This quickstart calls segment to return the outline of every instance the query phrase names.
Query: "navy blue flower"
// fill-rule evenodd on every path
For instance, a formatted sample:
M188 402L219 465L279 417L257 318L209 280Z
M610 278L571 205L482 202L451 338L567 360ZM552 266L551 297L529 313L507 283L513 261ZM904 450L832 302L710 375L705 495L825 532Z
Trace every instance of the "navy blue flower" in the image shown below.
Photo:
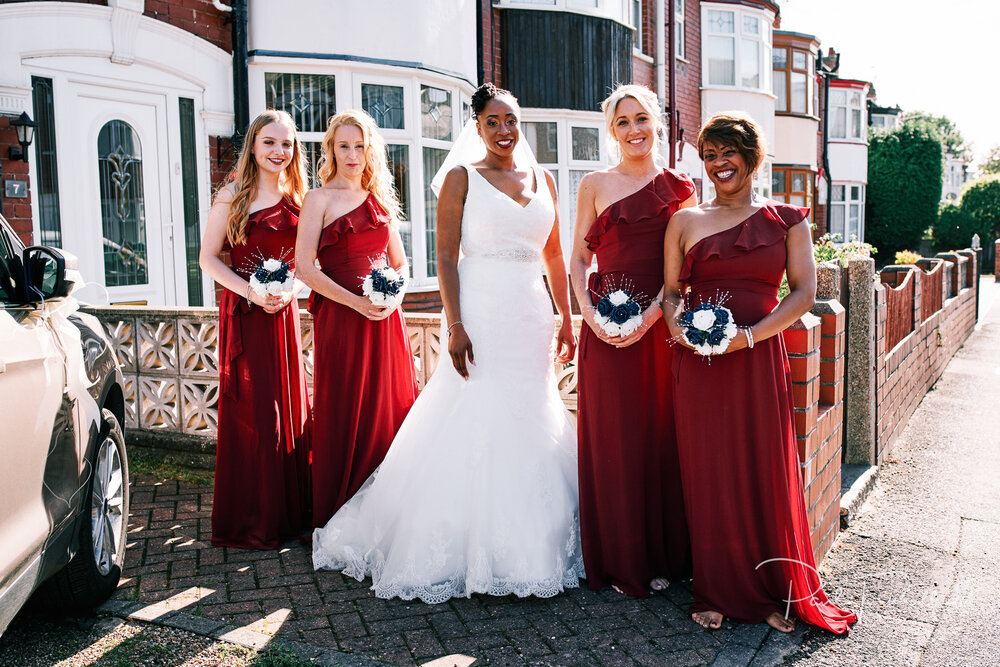
M701 331L697 329L691 328L685 332L688 342L692 345L696 346L704 344L708 336L706 332Z
M720 308L715 308L714 310L716 317L716 322L724 327L729 321L729 313L726 309Z
M627 303L613 308L609 316L612 322L619 325L624 324L632 315Z
M707 340L709 344L713 346L718 345L726 338L724 327L716 326L711 329L707 334Z
M257 266L255 270L253 275L257 280L258 282L265 283L268 281L270 273L266 270L262 264Z
M640 307L638 303L631 299L624 305L627 305L630 316L639 315L640 311Z
M688 310L683 312L679 319L679 324L684 327L690 327L693 323L693 311Z
M614 308L608 296L604 296L598 303L596 308L599 314L604 317L609 317Z

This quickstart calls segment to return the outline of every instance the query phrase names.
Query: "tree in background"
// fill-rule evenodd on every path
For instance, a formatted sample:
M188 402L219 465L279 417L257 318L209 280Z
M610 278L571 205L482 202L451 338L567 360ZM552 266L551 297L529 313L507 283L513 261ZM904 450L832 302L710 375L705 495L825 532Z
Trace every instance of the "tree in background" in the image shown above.
M987 154L985 161L980 166L980 171L984 174L1000 174L1000 145L993 147Z
M942 252L969 248L973 234L979 233L984 243L989 234L978 226L973 218L958 204L945 203L941 207L938 218L933 227L933 240L935 251Z
M910 122L902 125L888 132L872 131L869 135L868 183L866 209L866 241L879 248L879 258L891 258L897 250L917 248L926 230L931 229L938 217L938 210L942 192L943 168L943 146L938 134L927 122Z
M937 116L919 111L903 113L902 120L904 124L924 125L933 129L941 140L943 150L947 153L957 156L965 153L969 150L969 146L955 124L945 116Z
M1000 174L995 174L977 179L969 183L963 188L960 203L963 212L971 217L984 245L990 243L1000 235Z

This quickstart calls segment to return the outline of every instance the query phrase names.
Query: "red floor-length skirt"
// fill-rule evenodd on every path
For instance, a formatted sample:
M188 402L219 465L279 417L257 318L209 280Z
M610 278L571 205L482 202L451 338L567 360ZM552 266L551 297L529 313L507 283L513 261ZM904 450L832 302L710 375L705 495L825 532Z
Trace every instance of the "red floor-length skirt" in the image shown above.
M685 348L677 350L673 367L677 432L686 508L692 543L694 611L714 610L742 622L759 623L773 612L787 613L836 633L846 633L857 616L827 600L816 570L802 490L793 418L792 388L788 360L781 336L775 336L746 349L706 359ZM680 278L691 287L688 307L707 301L729 307L738 326L753 325L777 306L777 293L786 263L785 237L789 228L803 220L807 210L770 202L739 225L701 240L688 251Z
M589 587L596 590L613 584L631 596L647 597L651 578L681 579L690 573L689 547L676 446L672 383L668 382L672 357L666 325L661 319L634 345L620 349L603 342L586 325L582 331L578 359L578 421L581 540ZM606 293L621 288L629 289L644 309L663 286L663 237L670 217L695 190L689 178L665 169L643 188L613 204L595 220L586 237L590 248L597 253L598 271L589 277L594 304Z
M300 537L308 527L310 418L306 383L302 364L298 308L294 299L286 308L272 315L246 301L244 296L225 290L220 298L218 351L220 372L215 480L212 519L212 545L258 549L277 549L284 541ZM293 263L298 208L285 200L250 215L247 243L229 248L234 270L246 278L263 259L274 258Z
M314 293L310 308L314 318L314 377L313 526L322 527L380 465L417 394L416 375L406 327L401 311L397 310L385 320L371 321L353 309ZM326 226L321 233L318 256L323 271L342 287L360 294L362 280L376 263L384 264L390 231L389 218L371 195L362 205Z

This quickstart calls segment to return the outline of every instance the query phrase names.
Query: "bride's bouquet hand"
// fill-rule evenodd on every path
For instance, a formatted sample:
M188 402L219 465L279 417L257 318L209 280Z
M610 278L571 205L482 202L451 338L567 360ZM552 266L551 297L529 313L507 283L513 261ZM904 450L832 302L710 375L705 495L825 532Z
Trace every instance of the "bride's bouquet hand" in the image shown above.
M463 379L468 379L469 375L468 371L467 364L475 365L474 359L473 346L462 324L457 321L449 331L448 351L455 369Z
M556 360L560 363L569 363L574 357L577 345L576 337L574 333L571 319L567 318L561 323L556 335Z

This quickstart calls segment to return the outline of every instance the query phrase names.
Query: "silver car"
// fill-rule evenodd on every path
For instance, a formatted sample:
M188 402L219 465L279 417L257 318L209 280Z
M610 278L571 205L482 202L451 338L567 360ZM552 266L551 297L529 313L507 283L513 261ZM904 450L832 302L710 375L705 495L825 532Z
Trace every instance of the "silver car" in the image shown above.
M0 216L0 471L0 635L33 593L59 611L76 611L100 604L116 590L124 557L129 498L129 473L122 428L125 408L122 373L98 320L82 312L70 293L80 284L75 257L58 249L36 246L25 248Z

